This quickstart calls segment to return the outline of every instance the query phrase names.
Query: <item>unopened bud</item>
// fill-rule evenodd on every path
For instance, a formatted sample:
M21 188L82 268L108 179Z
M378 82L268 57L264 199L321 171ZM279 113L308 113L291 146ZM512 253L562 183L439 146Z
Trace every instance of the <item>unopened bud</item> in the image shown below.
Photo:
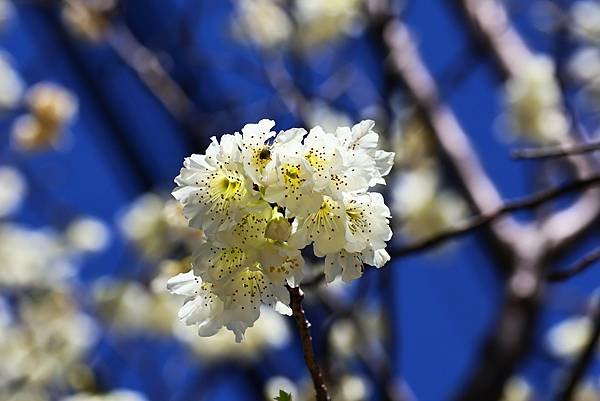
M274 208L271 219L267 225L265 232L265 237L277 241L287 241L291 234L291 225L282 213L281 213Z

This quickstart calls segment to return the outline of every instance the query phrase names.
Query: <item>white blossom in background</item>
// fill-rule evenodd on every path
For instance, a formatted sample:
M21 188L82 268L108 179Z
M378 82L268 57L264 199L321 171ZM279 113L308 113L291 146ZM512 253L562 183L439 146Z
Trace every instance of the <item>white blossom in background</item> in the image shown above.
M0 52L0 109L15 109L19 104L25 91L25 85L22 79L11 63L8 55L4 52ZM0 27L2 24L2 11L3 5L6 1L0 2Z
M261 304L265 304L284 314L291 314L287 285L296 286L302 277L304 261L300 251L311 244L316 256L326 257L325 273L329 282L339 275L346 281L361 277L364 263L381 268L389 259L385 247L392 234L388 221L390 213L380 194L369 192L370 187L384 182L393 162L393 153L377 150L378 136L373 130L374 123L369 121L327 132L318 126L307 132L303 129L294 128L278 133L272 131L275 122L262 119L258 124L247 124L240 133L222 135L220 142L214 137L204 156L195 154L185 160L173 195L183 206L183 211L191 226L202 230L206 241L195 250L192 271L179 274L168 281L168 288L172 293L188 297L178 315L187 325L196 325L200 336L213 336L224 327L234 332L237 341L241 341L245 332L259 317Z
M540 55L533 57L523 66L518 75L512 76L505 84L505 100L507 104L509 121L513 132L518 135L531 141L543 144L562 141L568 133L569 124L561 108L561 100L560 89L555 77L555 66L552 59L544 55Z
M337 376L335 382L328 384L328 389L332 400L341 401L366 401L371 399L372 395L372 390L367 379L357 375L345 373ZM295 382L283 376L274 376L267 381L264 389L265 395L267 400L272 400L278 395L280 390L282 390L292 395L292 401L314 401L314 390L309 380L302 380Z
M34 287L63 286L66 280L73 275L73 267L69 259L70 255L61 238L57 233L46 230L35 230L14 224L2 224L0 228L0 286L17 287L30 286Z
M298 24L298 32L302 41L308 45L319 44L334 39L344 34L351 35L359 33L363 28L362 14L363 0L330 0L326 1L318 0L304 0L295 2L294 17Z
M63 398L59 401L147 401L147 398L142 394L138 392L130 390L124 389L118 389L102 394L80 393L76 394Z
M265 48L270 48L296 41L300 44L308 47L321 45L345 35L355 35L361 32L364 24L362 12L363 0L306 0L294 2L287 0L237 0L235 15L233 21L233 29L237 34L245 36L253 42Z
M534 392L531 386L527 381L520 377L513 377L509 379L504 388L503 397L502 395L501 401L533 401Z
M468 210L466 202L457 194L450 190L441 188L438 175L434 169L426 167L421 167L398 175L393 189L393 210L399 221L399 226L405 235L412 237L420 238L432 235L438 232L449 228L467 216Z
M309 107L307 123L313 126L321 126L326 131L335 131L337 127L345 126L349 126L352 122L351 118L344 112L333 108L326 102L320 100L316 100L311 102Z
M246 331L243 342L239 343L235 341L235 337L233 333L223 328L211 337L200 337L193 328L178 324L174 326L174 335L181 341L189 346L202 361L245 360L255 360L269 350L280 349L289 343L291 333L282 315L267 307L261 306L260 319Z
M589 46L578 49L573 55L569 63L569 73L580 82L588 84L593 84L596 86L600 86L600 61L600 48Z
M571 15L572 23L570 27L576 35L583 39L600 44L600 4L596 1L584 0L574 2L571 9Z
M7 166L0 166L0 218L8 216L17 210L20 206L26 193L27 189L26 181L22 175L17 169Z
M140 283L132 281L119 281L107 278L101 278L94 282L91 292L91 297L97 310L111 328L120 333L152 332L159 334L170 334L172 317L177 310L177 305L173 301L165 303L166 297L157 297L146 287Z
M60 85L50 82L40 82L29 88L25 94L25 103L28 109L29 113L21 116L14 122L12 130L12 140L15 147L25 151L39 151L46 150L59 145L64 136L68 126L76 116L78 109L78 102L76 96L71 91Z
M176 247L182 244L191 251L193 245L202 238L202 232L198 230L189 228L187 221L183 215L181 204L172 199L166 201L164 196L153 193L147 193L134 200L120 215L118 219L118 224L123 235L146 257L150 259L159 259L167 255Z
M573 401L596 401L600 399L600 389L598 381L594 382L589 379L581 383L577 387L573 395Z
M50 291L43 293L36 293L21 299L18 305L18 316L14 319L3 322L0 332L0 393L0 399L12 399L12 389L8 383L24 381L24 395L37 394L32 399L50 397L49 388L65 388L71 386L75 378L85 376L84 372L89 372L85 365L85 355L97 338L97 329L92 319L78 310L69 292Z
M71 248L81 252L98 252L103 250L109 245L110 239L110 231L106 224L97 219L89 217L83 217L72 222L67 228L65 234L66 239Z
M246 36L255 43L267 48L273 47L284 43L288 41L292 33L293 28L291 19L288 16L282 6L286 2L283 0L239 0L236 2L237 8L234 20L234 29L235 33Z
M551 329L547 335L546 342L549 349L552 354L558 357L565 358L571 358L579 355L586 345L592 333L593 324L588 316L578 316L569 318L560 322L553 327Z

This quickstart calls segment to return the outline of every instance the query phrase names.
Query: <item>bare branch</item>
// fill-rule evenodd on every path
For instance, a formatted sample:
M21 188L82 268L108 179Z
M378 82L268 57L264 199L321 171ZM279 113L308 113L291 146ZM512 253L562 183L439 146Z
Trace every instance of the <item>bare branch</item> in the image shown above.
M476 216L459 225L428 238L422 239L403 246L390 252L391 257L396 257L423 251L430 249L439 245L446 241L469 233L485 225L493 222L505 214L522 210L535 208L546 202L576 191L584 190L592 186L600 184L600 175L595 175L584 179L575 181L553 188L536 193L516 200L508 201L503 205L495 210L487 213Z
M383 5L383 1L370 1L371 18L376 22L388 51L393 73L405 84L426 121L431 127L440 148L450 161L460 180L469 198L480 214L487 214L502 206L502 199L496 188L485 172L478 157L469 140L453 112L441 100L434 80L422 61L409 32L399 21L395 20L389 11ZM520 225L510 218L504 218L494 223L491 228L495 238L505 246L513 241L521 230Z
M492 52L501 66L505 74L509 76L517 74L523 65L531 59L532 55L526 44L511 23L506 10L499 0L459 0L465 13L476 33L478 40L482 38L487 46Z
M184 121L186 117L196 110L194 104L185 93L164 69L157 57L148 49L139 42L124 24L115 24L111 29L107 38L108 43L118 55L139 77L144 84L176 119L180 121Z
M558 271L550 272L547 276L548 281L555 282L560 282L565 281L577 275L586 270L600 260L600 247L587 254L570 267Z
M294 318L298 327L302 344L305 363L311 375L316 395L316 401L331 401L319 367L316 361L313 348L312 339L310 332L310 324L305 315L302 305L302 301L304 297L299 287L292 287L286 286L290 295L290 306L292 309Z
M564 379L556 397L556 401L568 401L573 399L573 395L595 356L597 348L600 343L600 304L596 303L594 310L593 323L593 328L589 339L584 349L574 362L571 368Z
M545 159L562 157L589 153L600 150L600 140L587 143L563 144L550 147L544 147L520 149L513 152L512 157L517 160L540 159Z
M506 76L516 75L524 64L532 58L533 54L529 49L509 20L508 14L502 3L497 0L459 0L463 10L475 32L481 34L488 49L501 66ZM554 249L560 249L570 243L593 224L600 215L600 191L589 191L569 208L551 216L541 225L540 230L547 236ZM593 167L586 158L569 157L567 160L574 166L579 177L585 176L593 171ZM564 98L560 101L565 104Z

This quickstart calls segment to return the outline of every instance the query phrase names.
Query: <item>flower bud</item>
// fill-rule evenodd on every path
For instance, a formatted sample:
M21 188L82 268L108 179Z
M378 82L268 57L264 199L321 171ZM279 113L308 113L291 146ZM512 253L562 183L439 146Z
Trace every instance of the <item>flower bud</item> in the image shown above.
M277 241L287 241L291 234L291 225L288 221L283 214L278 211L276 207L273 210L272 216L265 230L265 237Z

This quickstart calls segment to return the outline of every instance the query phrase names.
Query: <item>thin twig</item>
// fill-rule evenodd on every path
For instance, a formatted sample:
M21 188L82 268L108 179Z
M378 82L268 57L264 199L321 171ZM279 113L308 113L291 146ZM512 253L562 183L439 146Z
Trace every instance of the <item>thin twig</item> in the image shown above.
M560 282L565 281L573 277L586 270L600 260L600 247L587 254L570 267L561 270L550 272L547 276L548 281L555 282Z
M316 394L316 401L330 401L329 394L319 367L316 361L313 348L312 339L310 332L310 324L305 315L302 305L302 301L304 296L300 288L287 286L290 296L290 305L292 309L294 318L298 327L303 349L304 359L311 376Z
M182 122L196 111L194 103L164 69L157 56L151 51L140 43L127 27L123 24L114 24L107 37L107 42L121 59L132 69L151 92L176 119Z
M535 208L548 201L580 190L584 190L592 186L600 184L600 175L595 175L587 178L571 182L518 199L508 201L502 206L491 212L473 217L465 222L431 237L416 241L389 252L392 257L402 256L430 249L450 239L461 236L492 222L505 214L522 210Z
M596 354L597 347L600 342L600 303L596 303L594 311L593 322L594 325L589 339L584 349L574 362L566 376L556 398L557 401L568 401L573 399L574 393L585 374Z
M579 144L565 144L549 147L532 148L520 149L512 152L512 158L516 160L543 159L553 158L584 154L600 150L600 141L596 141L592 142Z

